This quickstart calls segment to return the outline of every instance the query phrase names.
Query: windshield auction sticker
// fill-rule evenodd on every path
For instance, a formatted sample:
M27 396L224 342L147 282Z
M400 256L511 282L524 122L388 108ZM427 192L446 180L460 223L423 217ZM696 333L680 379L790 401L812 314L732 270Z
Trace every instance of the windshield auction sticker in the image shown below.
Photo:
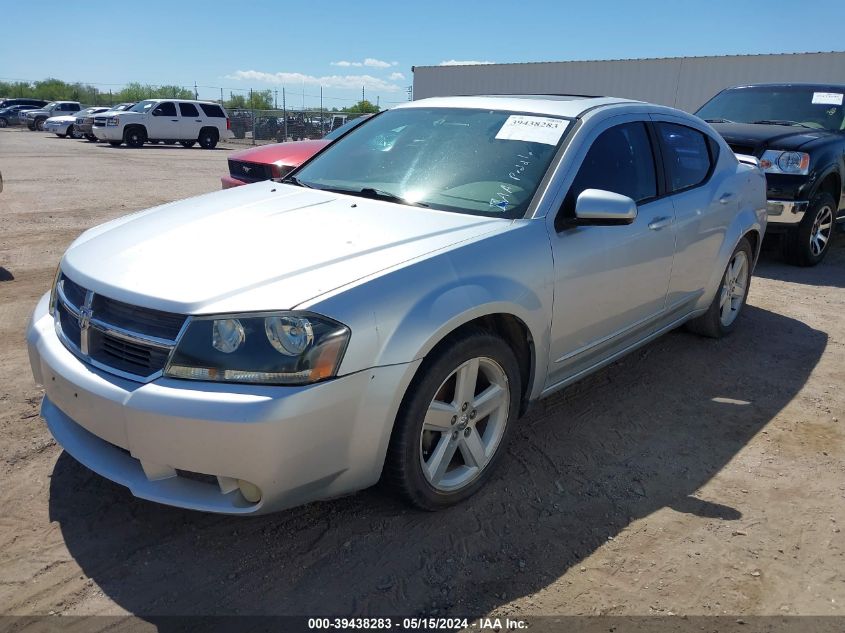
M841 93L813 92L812 104L843 105L843 94Z
M568 125L567 121L555 118L521 115L510 115L494 138L499 139L525 141L553 145L557 145Z

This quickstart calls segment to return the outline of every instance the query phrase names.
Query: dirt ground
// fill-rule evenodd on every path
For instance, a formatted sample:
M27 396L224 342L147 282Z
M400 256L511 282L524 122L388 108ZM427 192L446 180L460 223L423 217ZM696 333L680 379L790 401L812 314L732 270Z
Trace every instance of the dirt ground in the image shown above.
M37 413L41 392L32 381L24 343L25 324L38 297L47 290L61 253L83 229L132 211L219 188L219 176L225 172L227 151L155 147L133 150L5 128L0 131L0 167L5 183L0 205L0 614L135 614L145 618L169 614L534 615L543 614L845 614L845 234L822 266L812 269L787 268L770 248L757 268L747 308L736 334L720 342L674 332L570 389L533 406L516 431L506 459L491 483L468 503L436 515L412 511L376 489L262 518L234 518L184 511L142 501L76 463L56 445Z

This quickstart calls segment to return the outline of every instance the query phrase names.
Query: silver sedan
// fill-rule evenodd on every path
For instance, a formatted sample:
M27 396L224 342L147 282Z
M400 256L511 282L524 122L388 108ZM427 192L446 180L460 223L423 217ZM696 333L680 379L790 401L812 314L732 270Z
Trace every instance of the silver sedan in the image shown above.
M509 97L437 98L413 102L376 115L301 166L282 182L260 182L133 214L87 231L64 253L54 287L37 306L27 333L34 376L46 391L41 413L58 442L80 462L147 499L195 510L252 515L350 493L381 481L421 509L438 509L476 493L504 457L508 438L527 406L680 325L710 337L726 336L737 327L766 225L765 179L753 160L740 161L707 123L674 109L617 98Z

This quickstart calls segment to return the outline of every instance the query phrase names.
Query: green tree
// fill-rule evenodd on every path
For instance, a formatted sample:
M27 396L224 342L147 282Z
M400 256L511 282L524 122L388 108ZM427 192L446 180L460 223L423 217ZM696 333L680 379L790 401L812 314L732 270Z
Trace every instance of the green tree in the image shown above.
M380 111L379 107L367 100L362 100L357 103L353 106L344 108L342 110L343 112L356 113L376 113Z

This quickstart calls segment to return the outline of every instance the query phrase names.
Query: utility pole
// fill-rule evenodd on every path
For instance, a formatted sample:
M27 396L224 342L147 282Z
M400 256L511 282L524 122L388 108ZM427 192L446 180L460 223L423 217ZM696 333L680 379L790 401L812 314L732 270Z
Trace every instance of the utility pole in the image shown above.
M365 88L362 84L362 102L366 100L365 97Z
M278 110L278 89L274 89L274 109Z
M224 100L223 89L221 86L220 91L220 100L221 106L224 102Z
M323 89L320 85L320 111L321 133L321 137L325 134L324 127L323 102Z
M406 91L408 95L408 101L412 101L413 99L413 86L409 85L406 90Z
M284 132L285 142L288 138L288 119L286 109L286 105L285 88L284 85L282 90L283 102L283 110L284 128Z
M195 80L194 87L194 91L195 99L198 99L198 93L197 84Z

